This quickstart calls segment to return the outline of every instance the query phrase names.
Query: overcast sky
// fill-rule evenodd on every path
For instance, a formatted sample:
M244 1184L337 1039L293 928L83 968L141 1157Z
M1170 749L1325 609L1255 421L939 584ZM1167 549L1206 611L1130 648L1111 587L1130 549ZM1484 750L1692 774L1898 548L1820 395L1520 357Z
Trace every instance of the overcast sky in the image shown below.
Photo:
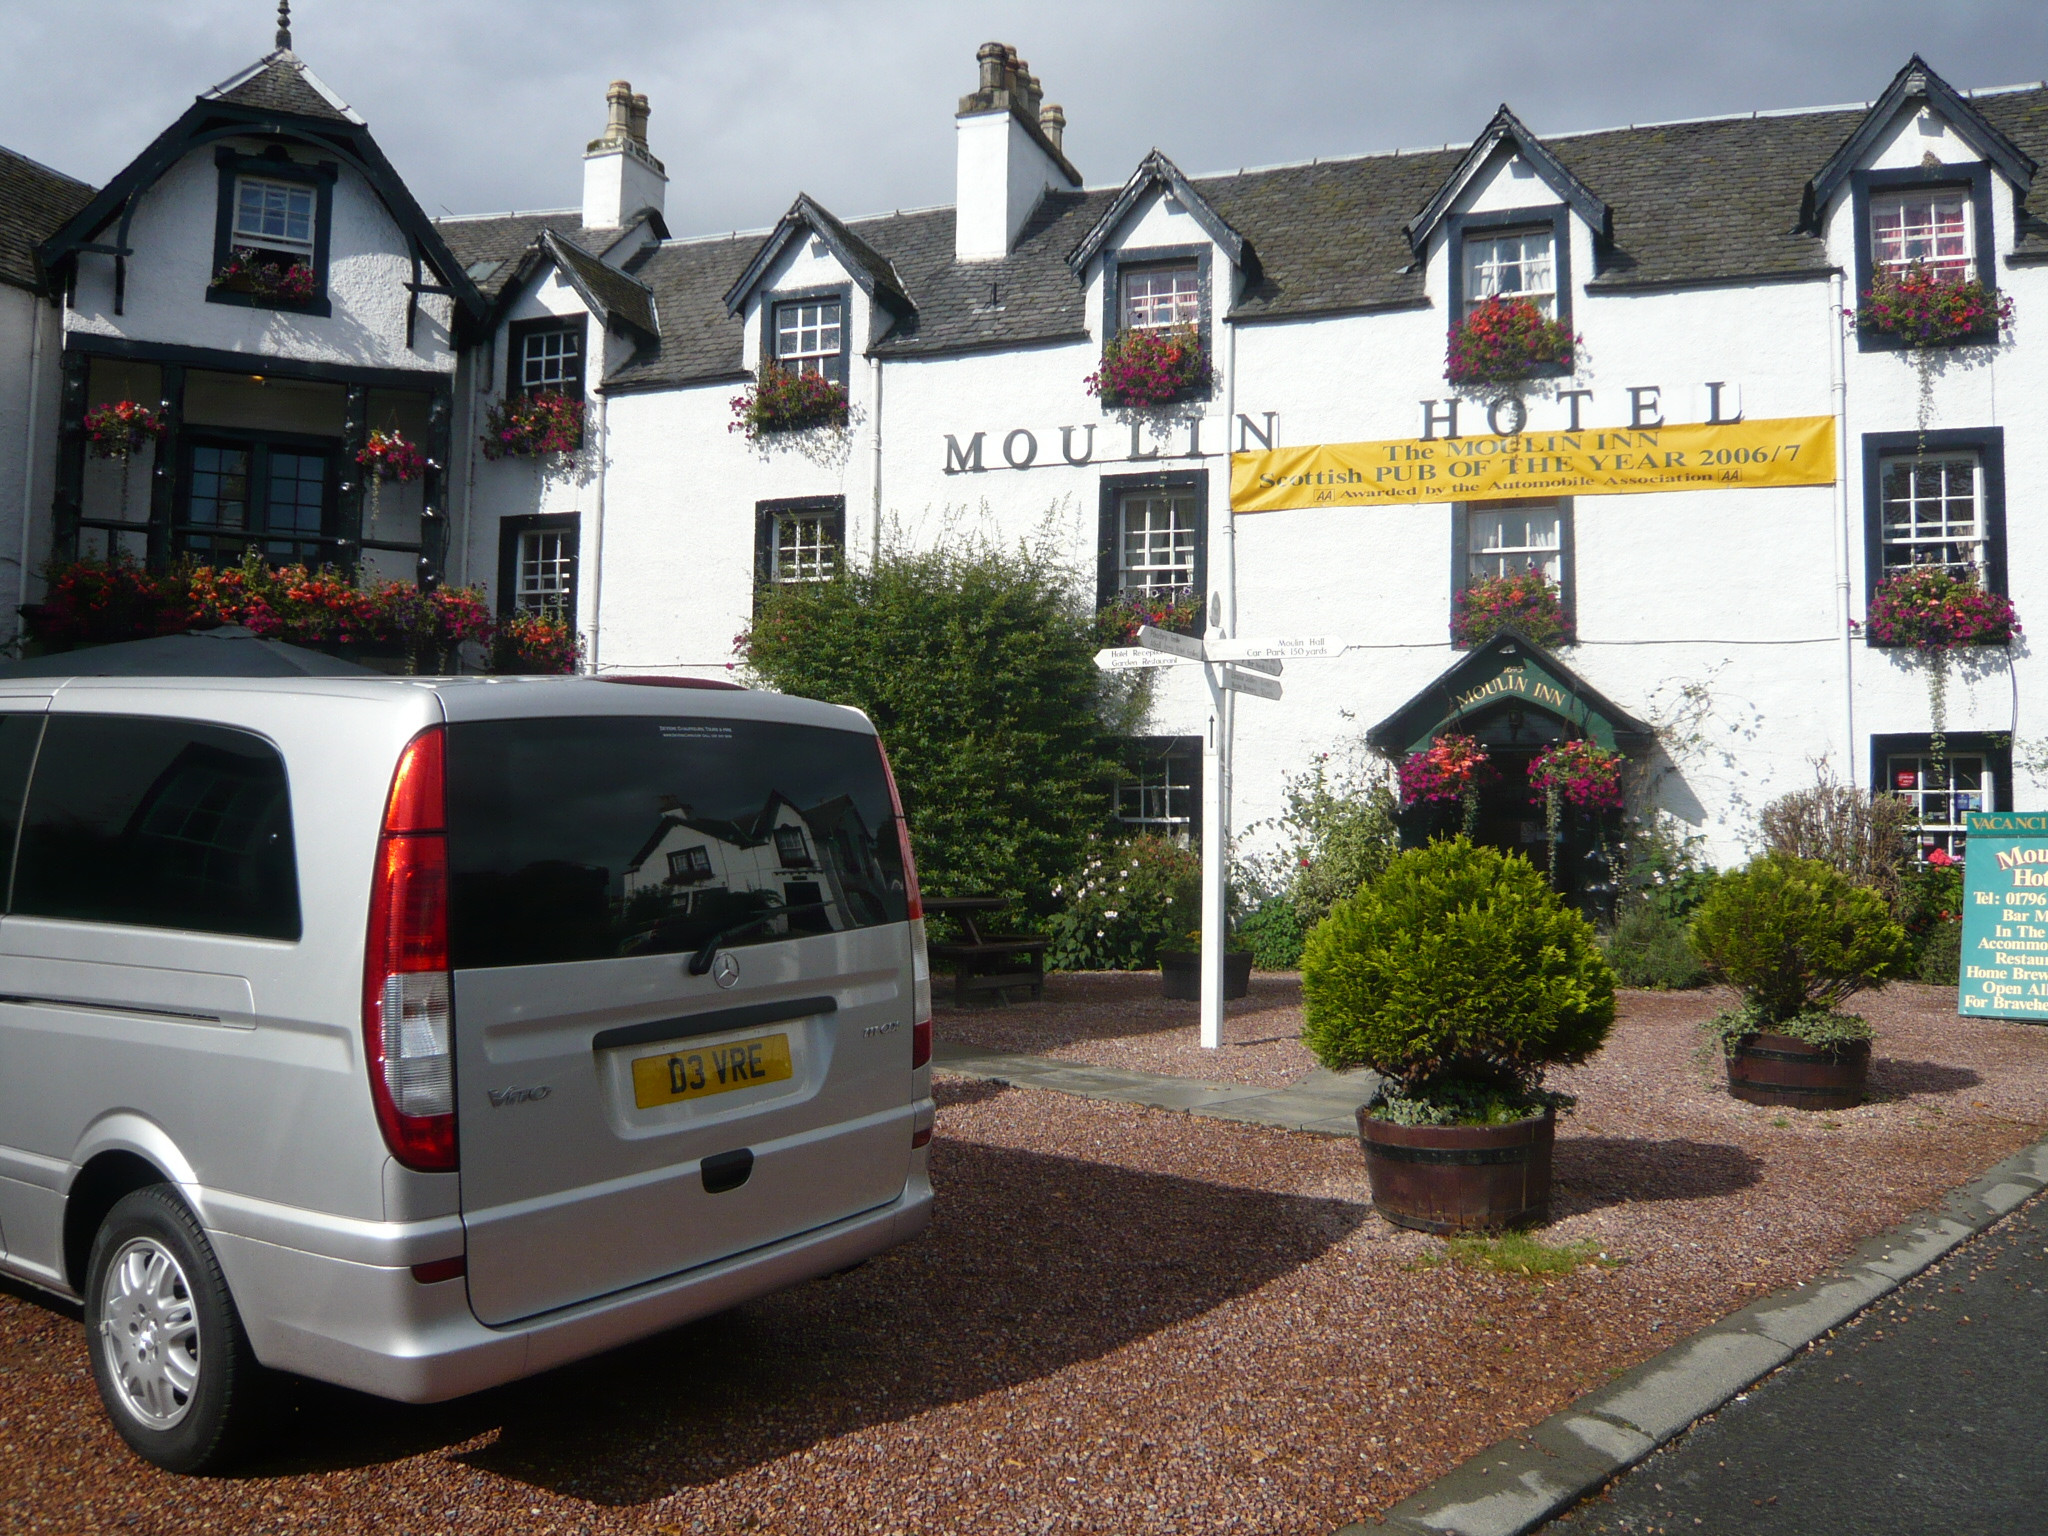
M603 127L605 83L622 76L651 97L651 147L669 168L668 221L678 235L769 225L802 189L844 216L951 201L955 103L976 82L975 47L993 38L1015 45L1068 116L1067 152L1092 185L1118 183L1154 145L1191 173L1472 140L1504 99L1540 134L1672 118L1868 100L1916 49L1957 87L2016 84L2048 76L2048 4L2040 0L1372 0L761 0L297 0L295 48L360 113L429 213L565 207L580 202L580 151ZM0 144L95 183L113 175L200 92L271 48L275 0L0 0Z

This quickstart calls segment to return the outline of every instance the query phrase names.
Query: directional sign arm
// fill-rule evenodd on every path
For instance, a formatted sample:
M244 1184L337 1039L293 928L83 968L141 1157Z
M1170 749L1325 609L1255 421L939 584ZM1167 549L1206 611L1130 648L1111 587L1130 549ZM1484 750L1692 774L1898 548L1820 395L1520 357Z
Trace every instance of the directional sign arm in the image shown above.
M1283 686L1278 680L1260 673L1241 670L1234 666L1224 666L1219 669L1221 673L1220 686L1227 690L1249 694L1269 700L1279 700L1283 693Z

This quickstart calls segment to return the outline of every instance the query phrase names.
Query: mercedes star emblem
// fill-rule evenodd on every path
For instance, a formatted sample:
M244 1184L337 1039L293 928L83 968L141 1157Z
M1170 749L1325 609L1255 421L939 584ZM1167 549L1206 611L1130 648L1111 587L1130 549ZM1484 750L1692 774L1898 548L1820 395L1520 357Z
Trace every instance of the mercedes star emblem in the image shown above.
M735 957L728 952L721 951L715 958L712 968L712 975L717 985L722 988L731 988L739 980L740 968Z

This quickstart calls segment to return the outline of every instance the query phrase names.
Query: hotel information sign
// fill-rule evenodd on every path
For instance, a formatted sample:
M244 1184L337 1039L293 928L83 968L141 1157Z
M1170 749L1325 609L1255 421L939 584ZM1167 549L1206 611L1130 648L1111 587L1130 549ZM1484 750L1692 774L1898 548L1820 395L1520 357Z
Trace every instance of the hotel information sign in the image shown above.
M2004 1016L2035 1023L2048 1022L2048 813L1971 813L1966 816L1965 888L1958 1012L1970 1016Z

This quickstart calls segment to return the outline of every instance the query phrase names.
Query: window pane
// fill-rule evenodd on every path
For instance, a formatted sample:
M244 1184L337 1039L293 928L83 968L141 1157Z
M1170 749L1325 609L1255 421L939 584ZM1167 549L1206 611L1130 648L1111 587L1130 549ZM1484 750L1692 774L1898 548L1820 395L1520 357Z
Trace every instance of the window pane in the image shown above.
M275 182L246 177L238 181L234 233L235 239L309 256L313 244L314 191L303 184Z
M837 358L842 349L841 303L837 298L780 304L776 308L776 336L775 355L782 366L798 373L819 374L826 372L828 361Z
M1899 270L1917 263L1926 265L1943 278L1960 279L1969 277L1974 255L1972 206L1968 194L1957 189L1893 194L1872 199L1872 256L1880 268Z
M1121 273L1123 329L1162 329L1178 325L1194 325L1200 322L1199 276L1195 266L1143 269Z
M1492 236L1471 236L1464 241L1465 297L1469 304L1493 296L1514 295L1533 301L1548 315L1554 313L1555 290L1552 231L1542 231Z
M775 722L666 717L458 722L448 728L448 803L452 954L455 968L534 964L696 950L714 934L780 908L829 901L821 911L768 918L721 940L730 947L783 940L807 922L825 932L903 921L905 896L898 839L875 740L866 734ZM670 853L706 850L708 876L672 884ZM792 833L809 862L802 880L783 879L785 843Z
M1988 762L1981 754L1948 755L1938 775L1930 755L1894 755L1887 759L1887 784L1891 793L1912 805L1921 821L1914 834L1923 855L1937 846L1959 858L1965 841L1964 818L1968 813L1988 811L1994 804L1994 777Z
M1119 589L1148 591L1192 587L1199 512L1198 498L1190 491L1147 491L1124 494L1119 503Z
M1128 769L1115 786L1115 819L1124 826L1185 842L1192 836L1198 799L1199 759L1195 752L1174 749Z
M838 537L839 513L776 513L772 524L773 554L771 566L772 579L777 582L827 581L835 574L838 557Z
M514 605L522 611L551 613L573 619L574 537L558 530L521 533L519 540L515 578Z
M1499 509L1472 509L1468 514L1468 575L1473 578L1519 575L1535 569L1555 584L1561 580L1561 513L1554 503L1536 506Z
M270 533L318 534L323 531L328 460L326 455L273 449L269 454L265 528ZM319 560L323 546L286 540L268 540L264 547L268 557L278 560Z
M214 726L150 719L57 715L49 720L24 816L13 911L35 916L283 939L299 938L300 920L289 795L284 765L275 749L253 734Z
M1886 570L1921 565L1939 565L1955 571L1983 573L1985 554L1979 460L1973 453L1887 459L1880 467L1880 508L1882 563Z
M579 332L574 328L529 332L521 340L519 385L525 391L573 389L581 384L580 350L581 344Z

